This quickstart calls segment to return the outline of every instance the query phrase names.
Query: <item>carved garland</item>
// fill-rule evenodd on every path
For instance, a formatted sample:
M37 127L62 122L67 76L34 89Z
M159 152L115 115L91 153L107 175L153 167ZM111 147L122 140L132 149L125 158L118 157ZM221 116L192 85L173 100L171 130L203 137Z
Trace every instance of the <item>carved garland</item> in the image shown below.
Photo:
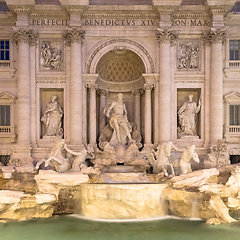
M154 62L152 58L146 49L142 46L136 42L133 41L128 39L123 39L119 38L117 39L113 39L105 42L95 49L93 53L91 55L87 63L87 72L90 73L90 67L94 58L99 51L105 47L111 44L118 43L116 42L121 42L128 43L134 45L143 51L147 57L149 61L151 66L152 72L154 72Z

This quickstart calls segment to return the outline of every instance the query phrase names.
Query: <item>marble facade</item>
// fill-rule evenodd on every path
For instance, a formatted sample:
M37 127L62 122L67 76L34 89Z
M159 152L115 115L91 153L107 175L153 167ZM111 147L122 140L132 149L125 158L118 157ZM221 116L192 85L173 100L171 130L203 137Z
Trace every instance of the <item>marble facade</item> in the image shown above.
M52 5L45 5L33 0L6 0L7 11L0 11L0 41L9 41L10 60L0 60L0 105L10 105L10 126L0 126L0 155L8 156L12 159L38 159L47 158L53 145L59 140L59 136L43 137L46 133L45 125L40 121L53 94L58 97L58 103L63 112L61 123L63 129L62 136L70 148L76 151L81 151L86 143L96 149L100 134L108 121L103 112L104 107L115 100L120 91L123 95L123 101L126 106L129 122L134 124L141 133L144 147L154 148L159 144L171 141L182 149L194 144L202 162L207 159L210 147L225 138L230 155L240 155L240 126L229 124L229 105L240 105L240 61L229 59L230 41L240 40L239 29L240 15L231 10L236 1L232 0L218 1L206 0L205 4L187 5L182 0L160 0L146 1L146 5L93 5L91 0L67 0L52 1ZM201 97L201 110L196 116L196 136L178 137L177 131L179 126L178 110L188 98L191 93L195 102Z

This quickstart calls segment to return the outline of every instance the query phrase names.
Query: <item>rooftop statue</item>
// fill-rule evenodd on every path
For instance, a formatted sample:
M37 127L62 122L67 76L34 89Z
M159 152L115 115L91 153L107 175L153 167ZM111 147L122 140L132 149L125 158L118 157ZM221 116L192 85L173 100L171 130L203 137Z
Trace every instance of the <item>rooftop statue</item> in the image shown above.
M46 131L45 136L61 136L62 138L63 132L62 125L62 121L63 111L57 101L58 97L57 95L53 94L52 97L51 102L49 102L47 106L43 116L42 115L41 121L45 124L46 128Z
M183 104L178 111L179 121L180 127L178 130L178 137L180 138L183 136L197 136L196 125L196 116L199 112L201 107L201 98L199 98L199 100L198 107L195 101L193 101L193 94L191 94L187 97L190 98L185 102Z

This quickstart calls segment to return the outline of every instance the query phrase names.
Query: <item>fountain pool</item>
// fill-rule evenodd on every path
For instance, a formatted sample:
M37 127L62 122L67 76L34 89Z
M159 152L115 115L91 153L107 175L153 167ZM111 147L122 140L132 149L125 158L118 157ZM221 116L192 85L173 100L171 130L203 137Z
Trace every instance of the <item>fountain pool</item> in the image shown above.
M208 225L201 221L194 221L175 219L168 219L151 221L135 222L98 222L80 219L76 218L71 215L65 215L67 216L54 217L46 219L41 219L19 222L0 223L1 239L8 240L24 239L25 240L73 240L78 239L85 240L118 240L122 239L127 240L144 240L148 239L155 240L155 239L162 240L200 240L204 239L219 240L224 240L228 239L233 240L238 240L240 235L240 227L239 223L220 225Z

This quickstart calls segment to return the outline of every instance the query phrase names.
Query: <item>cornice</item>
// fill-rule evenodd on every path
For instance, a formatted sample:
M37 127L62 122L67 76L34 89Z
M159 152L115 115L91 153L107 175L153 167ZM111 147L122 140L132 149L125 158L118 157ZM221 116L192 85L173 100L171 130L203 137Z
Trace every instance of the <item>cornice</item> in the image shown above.
M15 14L28 13L32 13L30 12L34 11L34 6L30 5L8 5L9 9L15 16Z
M145 81L143 77L140 78L136 80L129 82L112 82L101 79L103 78L98 77L97 82L98 88L104 90L111 92L120 92L118 91L125 92L130 92L135 90L142 89Z
M109 18L109 19L114 18L114 19L121 18L131 19L132 18L138 19L152 18L157 19L160 17L155 13L141 13L143 14L135 13L131 14L117 13L87 13L83 15L83 19L87 19L92 18L96 19Z
M89 5L88 11L116 11L114 12L121 11L151 11L153 10L153 6L149 5Z
M172 14L172 18L175 19L179 19L179 18L183 19L187 19L200 18L200 19L203 18L210 18L209 14L205 13L198 13L190 12L192 13L188 12L182 12L184 13L179 12L175 14Z
M32 16L30 17L35 18L42 18L40 17L49 18L59 18L69 20L69 16L66 14L61 13L60 15L59 13L57 14L40 13L35 13L30 15Z

